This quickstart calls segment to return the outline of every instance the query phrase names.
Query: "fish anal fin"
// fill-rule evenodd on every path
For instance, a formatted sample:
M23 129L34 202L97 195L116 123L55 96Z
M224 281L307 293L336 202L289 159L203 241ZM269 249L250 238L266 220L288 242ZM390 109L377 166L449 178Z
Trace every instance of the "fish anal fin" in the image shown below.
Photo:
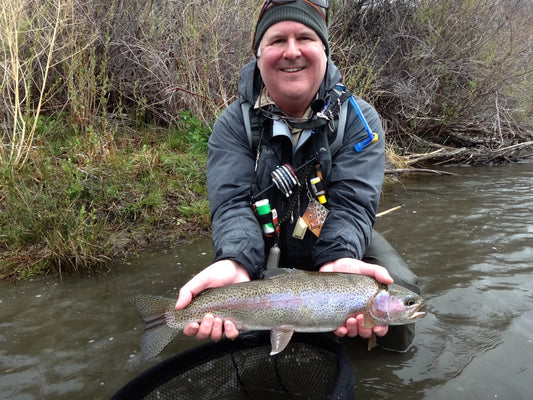
M271 345L271 351L270 355L274 355L279 353L284 350L290 341L294 332L293 328L273 328L270 333Z
M373 332L372 334L368 340L368 351L372 350L373 348L377 346L377 341L376 336Z

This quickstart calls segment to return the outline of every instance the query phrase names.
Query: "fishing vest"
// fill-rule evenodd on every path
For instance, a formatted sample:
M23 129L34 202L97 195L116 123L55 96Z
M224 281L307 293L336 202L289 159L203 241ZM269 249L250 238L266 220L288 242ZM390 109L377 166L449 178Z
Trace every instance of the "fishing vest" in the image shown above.
M352 93L347 90L344 85L339 83L332 89L324 100L319 100L312 104L313 113L310 119L304 122L287 122L292 128L317 131L321 134L310 136L316 152L308 160L297 164L299 168L294 168L289 164L283 164L269 171L273 183L265 187L264 172L260 174L263 180L261 191L255 179L250 188L250 199L264 233L267 268L279 265L280 255L280 248L284 248L282 258L291 262L291 266L304 269L308 263L308 251L320 233L321 225L327 215L327 174L328 167L321 163L319 153L323 155L329 153L330 162L343 144L349 104L352 104L368 134L367 138L354 145L355 151L360 152L368 144L377 140L377 135L371 131ZM240 104L249 146L256 155L256 172L262 151L262 143L263 135L269 126L265 122L272 119L268 114L280 111L273 108L265 111L254 109L252 103L242 100ZM313 223L310 230L315 235L306 235L307 226L303 226L306 215L310 215L309 219L313 221L323 221L318 224ZM278 189L271 193L274 197L266 195L273 187ZM305 192L309 201L305 201Z
M327 106L321 111L314 114L314 120L298 124L293 124L294 127L305 129L314 128L328 125L328 140L330 151L332 156L338 151L343 141L344 133L346 122L348 104L347 100L353 96L344 85L339 83L331 91L327 101ZM260 140L262 127L265 117L258 114L250 102L246 101L241 101L241 108L248 140L250 148L255 152L256 151Z

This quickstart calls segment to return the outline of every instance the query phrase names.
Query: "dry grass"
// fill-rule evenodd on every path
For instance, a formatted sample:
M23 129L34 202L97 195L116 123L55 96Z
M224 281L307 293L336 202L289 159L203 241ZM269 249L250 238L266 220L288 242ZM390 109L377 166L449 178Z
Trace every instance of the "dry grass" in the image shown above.
M1 100L3 101L5 113L2 128L4 132L0 144L0 162L15 166L26 162L31 151L35 136L37 121L46 98L45 93L51 65L55 62L54 58L62 17L63 5L61 0L51 1L32 1L4 0L0 12L0 34L3 40L3 52L0 62L0 69L3 73L3 79L0 89Z
M184 236L191 226L209 226L205 188L205 148L210 125L219 113L237 97L238 74L243 64L251 58L250 43L259 2L254 0L91 0L1 0L0 5L0 213L0 276L15 271L84 271L104 262L113 254L111 239L119 233L165 231ZM375 104L386 125L389 160L392 153L432 152L432 145L449 148L483 145L496 151L533 138L533 2L526 0L333 0L330 27L332 55L352 91Z
M3 75L0 98L6 112L0 114L2 132L1 158L17 163L26 160L33 143L38 116L67 113L74 131L94 131L100 145L110 140L117 125L140 125L153 122L169 126L178 123L182 110L190 110L208 125L237 95L238 74L242 65L251 58L250 44L258 3L250 0L197 0L184 3L166 0L143 2L136 0L93 0L5 0L2 5L1 26L4 42L0 59L0 71ZM495 143L519 131L516 125L533 124L531 107L532 67L532 3L524 0L502 0L487 2L480 0L440 1L332 0L330 31L332 54L354 92L375 104L389 128L389 137L401 142L405 134L426 135L430 132L442 134L450 127L479 125L479 133L491 135Z

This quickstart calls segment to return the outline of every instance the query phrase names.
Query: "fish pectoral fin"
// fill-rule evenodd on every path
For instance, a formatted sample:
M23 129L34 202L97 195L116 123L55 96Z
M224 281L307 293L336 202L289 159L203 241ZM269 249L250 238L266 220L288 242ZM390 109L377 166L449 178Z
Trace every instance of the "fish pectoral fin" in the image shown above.
M270 355L274 355L279 353L284 350L290 341L294 332L293 328L276 328L271 330L270 336L271 342L271 351Z
M369 315L365 313L364 316L363 323L363 327L369 329L370 329L377 325L378 324L376 320Z

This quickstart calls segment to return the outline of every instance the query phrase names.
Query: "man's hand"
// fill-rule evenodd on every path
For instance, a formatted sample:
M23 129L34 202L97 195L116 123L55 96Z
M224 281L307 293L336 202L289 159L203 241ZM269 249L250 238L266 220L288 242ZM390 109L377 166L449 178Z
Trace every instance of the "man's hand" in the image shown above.
M224 286L251 280L245 268L240 264L231 260L221 260L210 265L196 275L180 289L176 307L179 310L185 308L192 300L192 298L200 293L205 289ZM194 336L200 340L210 338L215 341L221 340L224 333L229 339L234 339L238 336L239 332L232 321L225 321L211 314L207 314L202 320L200 324L194 322L187 325L183 331L186 336Z
M366 263L357 259L349 258L343 258L324 264L320 269L321 272L338 272L359 274L369 276L384 284L393 284L393 279L384 267L378 265ZM338 328L334 332L337 336L342 337L347 336L351 337L360 336L364 338L369 338L374 334L377 336L384 336L388 330L388 326L377 325L370 329L364 327L364 317L362 313L347 319L345 325Z

